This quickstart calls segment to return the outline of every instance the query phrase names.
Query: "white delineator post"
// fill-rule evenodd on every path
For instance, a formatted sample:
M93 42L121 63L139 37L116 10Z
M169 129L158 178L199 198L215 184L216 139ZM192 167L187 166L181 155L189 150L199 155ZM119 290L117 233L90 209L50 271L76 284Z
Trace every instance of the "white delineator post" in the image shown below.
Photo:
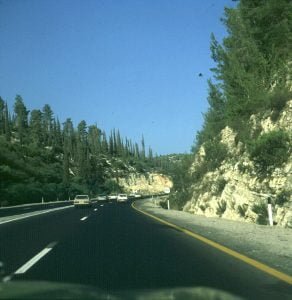
M273 222L272 209L271 199L272 198L268 197L268 214L269 222L270 226L273 226Z
M170 209L170 204L169 200L167 200L167 205L169 211Z
M42 196L42 203L44 203L44 198Z

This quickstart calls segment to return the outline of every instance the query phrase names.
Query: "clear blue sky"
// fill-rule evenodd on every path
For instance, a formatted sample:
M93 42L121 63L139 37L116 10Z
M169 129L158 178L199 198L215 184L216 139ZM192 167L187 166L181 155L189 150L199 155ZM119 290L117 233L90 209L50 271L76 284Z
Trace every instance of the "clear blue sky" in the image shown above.
M213 66L209 48L211 31L220 40L227 34L220 19L223 15L224 7L235 5L231 0L32 0L0 0L0 96L8 102L11 112L16 94L21 94L28 110L41 109L46 103L50 105L55 115L63 123L68 116L72 119L75 127L83 119L88 125L95 124L108 133L113 128L120 129L121 135L139 143L143 133L147 147L151 146L154 152L161 154L190 152L196 133L201 128L203 121L202 114L207 108L207 79L212 75L209 69Z

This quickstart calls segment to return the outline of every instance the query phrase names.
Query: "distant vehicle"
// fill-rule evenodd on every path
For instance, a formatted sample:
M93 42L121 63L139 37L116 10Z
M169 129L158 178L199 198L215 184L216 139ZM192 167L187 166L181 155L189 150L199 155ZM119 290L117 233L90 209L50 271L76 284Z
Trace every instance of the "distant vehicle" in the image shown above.
M136 198L135 197L135 193L130 193L128 197L130 199Z
M128 201L128 197L127 194L118 194L117 198L117 202L127 202Z
M164 194L169 194L170 192L170 188L169 187L165 187L164 190Z
M135 196L133 197L137 198L141 198L142 197L141 194L135 194Z
M117 200L118 195L116 194L110 194L108 197L109 200Z
M103 194L102 195L98 195L97 200L100 201L107 201L107 196Z
M73 203L75 207L80 207L91 206L92 204L91 199L90 201L89 195L76 195L74 199Z

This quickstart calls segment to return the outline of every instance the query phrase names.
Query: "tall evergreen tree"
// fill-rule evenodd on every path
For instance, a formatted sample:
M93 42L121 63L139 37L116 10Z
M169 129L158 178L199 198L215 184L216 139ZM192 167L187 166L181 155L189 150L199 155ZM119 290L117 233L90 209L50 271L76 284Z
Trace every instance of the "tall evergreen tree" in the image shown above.
M52 136L53 118L53 112L50 106L51 105L45 104L42 111L43 121L44 139L45 145L51 146L52 144Z
M67 118L65 123L63 123L63 182L67 190L69 185L70 166L70 162L73 158L73 151L74 135L74 131L73 124L70 118Z
M42 119L42 114L40 110L32 110L30 116L30 124L29 122L30 130L30 138L34 144L41 145L43 141Z
M141 154L141 158L144 159L145 159L146 155L145 150L145 144L144 137L142 134L141 147L142 145Z
M101 153L104 154L108 154L109 152L108 142L107 139L105 131L102 132L101 148Z
M73 158L74 150L73 146L74 144L74 131L73 124L70 118L67 118L65 123L63 123L63 138L64 152L66 151L68 154L69 158Z
M82 178L86 178L89 176L88 171L88 143L87 136L88 136L86 123L83 119L78 125L77 128L77 146L76 144L77 150L77 158L79 173L80 174Z
M5 102L4 109L4 131L7 142L8 141L12 140L11 139L11 126L12 128L11 122L12 124L9 113L8 108L7 102Z
M4 100L0 97L0 134L4 134L5 132L5 114L4 107L5 109L5 104Z
M15 125L18 136L21 145L22 144L23 144L28 125L28 114L29 112L24 104L22 97L19 95L17 95L15 99L14 109L15 117Z
M122 156L123 154L123 144L121 136L119 130L117 131L116 140L116 152L118 156Z
M60 152L63 146L62 135L60 122L59 121L57 117L57 121L54 117L53 121L52 134L51 132L52 138L52 145L54 149L55 152Z
M114 143L113 134L112 131L109 137L109 153L112 157L114 154Z
M97 155L100 153L101 149L101 131L96 125L92 125L88 127L88 139L89 149L92 154Z

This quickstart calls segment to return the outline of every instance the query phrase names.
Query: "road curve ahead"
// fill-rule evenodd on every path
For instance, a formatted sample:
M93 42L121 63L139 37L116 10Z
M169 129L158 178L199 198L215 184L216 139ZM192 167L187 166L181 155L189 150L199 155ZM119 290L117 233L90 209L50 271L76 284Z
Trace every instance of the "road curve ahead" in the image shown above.
M292 286L266 274L191 237L178 230L162 224L134 210L129 204L107 203L97 204L90 208L77 209L73 207L21 220L0 225L0 259L4 264L4 280L9 281L36 280L87 285L99 288L105 291L116 291L149 290L191 287L208 287L226 291L233 294L249 299L292 299Z

